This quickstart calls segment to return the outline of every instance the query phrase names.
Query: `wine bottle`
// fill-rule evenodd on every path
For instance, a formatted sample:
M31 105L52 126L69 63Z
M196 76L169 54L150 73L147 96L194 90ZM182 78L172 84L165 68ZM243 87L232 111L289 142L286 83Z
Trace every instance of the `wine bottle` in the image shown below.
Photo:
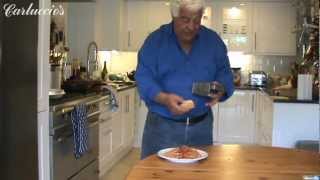
M103 69L101 73L101 79L105 81L106 80L107 80L108 71L107 70L106 65L106 61L104 61L104 65Z

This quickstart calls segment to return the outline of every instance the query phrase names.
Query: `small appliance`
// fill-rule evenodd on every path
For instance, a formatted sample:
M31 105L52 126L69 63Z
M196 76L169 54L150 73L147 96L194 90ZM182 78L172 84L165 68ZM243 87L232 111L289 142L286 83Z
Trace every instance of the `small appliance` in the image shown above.
M253 86L257 86L262 87L266 86L267 80L267 76L265 72L261 71L252 71L249 75L249 80L248 85Z

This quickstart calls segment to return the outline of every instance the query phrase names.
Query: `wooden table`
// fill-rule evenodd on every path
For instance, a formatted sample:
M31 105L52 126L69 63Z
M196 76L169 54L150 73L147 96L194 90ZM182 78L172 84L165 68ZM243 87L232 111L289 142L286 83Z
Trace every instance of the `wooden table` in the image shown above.
M217 180L302 180L303 175L313 175L320 174L320 153L291 149L289 149L248 145L219 145L202 148L209 153L208 158L199 162L191 164L179 164L170 162L153 155L145 159L138 162L131 170L126 180L164 179L167 180Z

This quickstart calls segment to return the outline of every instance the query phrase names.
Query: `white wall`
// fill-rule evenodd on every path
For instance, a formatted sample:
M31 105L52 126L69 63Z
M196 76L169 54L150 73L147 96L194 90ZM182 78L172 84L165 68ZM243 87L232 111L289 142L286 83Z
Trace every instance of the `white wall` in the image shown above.
M68 32L67 34L68 38L68 42L70 49L70 54L72 58L76 58L81 59L82 65L86 66L87 56L87 48L90 42L94 40L95 20L94 22L96 7L96 3L69 3L68 10L68 16L67 21L68 25Z
M131 72L131 71L136 69L137 61L137 53L135 52L126 52L120 51L116 52L106 51L102 51L104 52L99 52L98 56L99 66L100 71L103 67L103 62L106 61L107 63L107 68L109 73L118 73Z

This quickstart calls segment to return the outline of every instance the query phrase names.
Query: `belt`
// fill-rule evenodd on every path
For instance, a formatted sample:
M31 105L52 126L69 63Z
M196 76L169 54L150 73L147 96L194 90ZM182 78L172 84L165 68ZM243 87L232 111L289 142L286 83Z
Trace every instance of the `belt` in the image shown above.
M200 122L205 119L205 118L208 114L208 112L205 113L199 116L194 117L190 117L189 119L189 123L191 124L194 124ZM185 123L187 122L187 118L181 119L171 119L170 117L170 121L171 120L178 123Z

